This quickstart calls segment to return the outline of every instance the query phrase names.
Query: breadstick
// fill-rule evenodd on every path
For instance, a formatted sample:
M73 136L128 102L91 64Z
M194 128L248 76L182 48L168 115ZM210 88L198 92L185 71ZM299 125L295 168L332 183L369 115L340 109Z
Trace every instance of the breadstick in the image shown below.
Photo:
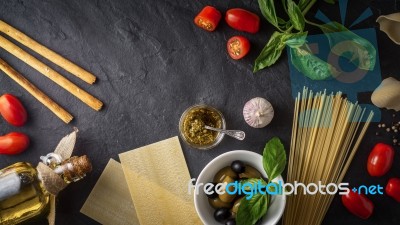
M68 124L73 118L73 116L65 110L41 91L24 77L19 73L16 71L9 65L3 60L0 57L0 69L22 87L27 91L40 102L53 112L53 113L63 121Z
M4 49L32 67L56 83L60 86L65 89L92 108L97 111L99 111L103 104L102 102L74 84L57 72L44 64L37 59L14 44L0 35L0 47Z
M12 38L19 42L25 46L31 49L45 58L64 69L74 75L88 83L91 84L95 83L96 78L94 75L66 59L55 52L42 45L23 33L1 20L0 21L0 31L6 34Z

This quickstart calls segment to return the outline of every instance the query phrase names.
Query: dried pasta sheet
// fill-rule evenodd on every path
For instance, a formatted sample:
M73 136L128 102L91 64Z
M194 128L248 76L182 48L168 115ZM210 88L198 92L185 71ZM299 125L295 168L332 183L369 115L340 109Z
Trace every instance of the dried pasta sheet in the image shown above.
M81 213L85 214L98 222L105 225L140 225L136 214L122 168L121 164L112 159L111 158L91 193L81 209Z
M201 224L194 207L193 199L193 195L189 195L187 186L190 179L190 175L188 170L178 138L174 137L169 139L124 153L119 155L122 166L138 217L141 225L160 225L164 224L185 225L189 225Z

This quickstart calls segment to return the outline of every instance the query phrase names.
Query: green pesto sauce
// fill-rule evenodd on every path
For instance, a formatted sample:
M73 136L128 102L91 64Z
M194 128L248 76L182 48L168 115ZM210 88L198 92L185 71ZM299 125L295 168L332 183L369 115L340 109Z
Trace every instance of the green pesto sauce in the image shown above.
M213 143L217 140L218 132L208 130L204 128L205 125L216 128L222 128L222 119L218 112L208 108L194 108L188 112L184 119L183 126L183 132L186 139L189 142L196 145L208 145Z

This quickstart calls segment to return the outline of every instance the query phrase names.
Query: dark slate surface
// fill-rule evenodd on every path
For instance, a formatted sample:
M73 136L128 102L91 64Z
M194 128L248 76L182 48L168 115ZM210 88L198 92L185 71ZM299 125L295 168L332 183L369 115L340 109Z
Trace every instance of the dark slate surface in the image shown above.
M199 103L210 104L221 110L226 117L228 128L242 129L248 134L244 143L227 138L216 148L211 151L198 151L183 145L184 152L192 178L196 177L207 163L215 157L225 152L236 149L246 149L261 153L264 144L270 137L279 136L287 147L289 146L294 101L290 97L290 81L286 55L280 59L276 65L257 74L251 72L253 62L272 32L272 27L263 20L260 32L254 36L235 31L222 22L216 32L208 33L194 26L193 18L206 4L214 5L223 12L234 7L249 9L261 15L256 1L205 1L110 0L86 1L72 0L68 1L56 0L31 1L27 0L0 0L0 18L33 38L92 72L98 77L98 82L92 86L88 85L33 53L37 57L50 65L74 82L105 102L105 108L100 112L95 112L49 80L5 51L0 50L0 56L55 100L70 111L76 118L70 125L66 125L6 76L0 72L0 94L8 92L20 97L29 112L29 123L21 128L14 128L2 121L0 127L1 134L13 131L23 131L31 136L32 144L29 150L18 156L0 156L0 166L4 167L18 161L37 162L40 156L52 151L60 139L76 126L81 130L75 154L88 154L94 163L94 172L83 181L69 187L58 197L57 224L69 224L80 225L97 223L78 212L110 158L118 159L119 153L177 135L179 117L188 106ZM340 203L340 199L336 197L324 221L324 225L343 224L387 225L400 224L400 205L386 196L371 196L376 206L375 213L370 220L364 221L349 214ZM345 180L355 185L366 184L385 184L390 176L400 176L400 157L397 149L394 168L385 177L372 179L367 174L365 164L368 154L374 143L380 140L374 137L376 124L374 124L363 142ZM241 115L244 102L257 95L269 99L275 108L276 116L271 125L264 129L253 129L246 125ZM355 0L350 2L348 19L355 19L368 5L374 10L374 16L357 27L362 28L376 26L374 20L378 15L396 12L400 9L395 0L369 1ZM379 51L381 60L382 74L400 77L400 47L395 45L382 33L378 31ZM245 59L235 62L227 56L225 47L227 39L239 33L250 39L253 49ZM316 5L335 18L339 18L338 8L322 2ZM383 111L384 121L391 121L392 112Z

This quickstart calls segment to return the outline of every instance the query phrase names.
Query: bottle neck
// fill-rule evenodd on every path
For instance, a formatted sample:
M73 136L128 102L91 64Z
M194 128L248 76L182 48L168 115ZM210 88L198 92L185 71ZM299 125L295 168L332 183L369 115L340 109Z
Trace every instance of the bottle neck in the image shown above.
M75 170L73 164L69 162L62 162L65 164L62 164L54 168L53 171L62 177L66 183L69 183L76 182L84 178L86 174L84 174L80 176L77 175Z
M90 161L87 156L76 157L76 156L63 160L59 155L54 153L50 153L45 157L41 157L42 161L49 167L57 174L62 177L65 182L69 183L78 181L82 179L86 176L86 173L91 172L92 168Z

